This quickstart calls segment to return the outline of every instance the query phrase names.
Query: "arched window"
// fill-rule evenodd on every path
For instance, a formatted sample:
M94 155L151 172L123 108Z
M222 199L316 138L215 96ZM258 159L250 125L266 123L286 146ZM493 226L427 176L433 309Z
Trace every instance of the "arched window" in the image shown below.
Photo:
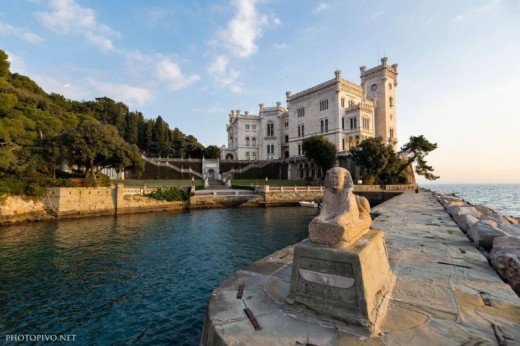
M250 138L248 137L244 138L246 139L246 146L250 146Z
M324 121L322 118L320 121L320 132L323 133L324 131Z
M325 119L325 132L328 132L328 119Z
M303 138L305 135L304 129L304 125L302 123L301 128L301 134Z

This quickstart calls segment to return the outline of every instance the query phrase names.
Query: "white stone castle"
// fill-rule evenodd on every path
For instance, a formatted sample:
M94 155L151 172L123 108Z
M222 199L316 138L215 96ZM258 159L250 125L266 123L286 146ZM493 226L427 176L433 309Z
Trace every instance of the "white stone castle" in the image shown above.
M302 139L317 134L322 135L335 145L339 156L346 155L349 149L368 137L382 137L384 143L397 147L396 118L396 108L397 64L387 65L388 57L383 57L380 65L368 70L365 66L360 67L361 77L361 86L342 78L341 70L335 71L335 78L297 93L286 92L287 109L281 106L281 102L277 102L275 107L265 107L260 103L259 115L253 115L246 111L242 114L239 110L231 110L227 127L228 145L221 150L221 160L271 160L286 159L290 162L300 161L305 157L302 148ZM295 174L290 174L289 178L302 178L298 168Z

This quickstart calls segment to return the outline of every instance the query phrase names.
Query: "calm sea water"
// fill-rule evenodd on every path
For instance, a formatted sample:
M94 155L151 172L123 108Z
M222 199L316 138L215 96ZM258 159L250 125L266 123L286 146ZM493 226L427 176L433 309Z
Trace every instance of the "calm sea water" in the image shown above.
M8 334L73 334L79 344L112 345L128 344L161 345L198 345L206 307L212 290L230 274L247 264L288 245L299 242L307 236L307 225L317 212L314 208L288 208L272 208L230 209L132 215L115 218L106 217L48 223L36 223L0 228L0 344L4 343Z
M421 184L421 186L427 188L448 193L454 193L458 196L474 204L483 204L496 211L508 216L510 215L520 217L520 184Z

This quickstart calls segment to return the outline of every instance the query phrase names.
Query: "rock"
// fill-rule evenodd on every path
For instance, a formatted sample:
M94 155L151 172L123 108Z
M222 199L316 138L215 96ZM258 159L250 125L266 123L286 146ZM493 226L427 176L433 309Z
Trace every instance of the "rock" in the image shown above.
M476 246L484 249L490 251L493 246L493 242L494 238L499 237L507 235L497 227L497 223L491 220L481 220L472 224L467 234L470 239L472 239Z
M515 237L520 239L520 224L501 224L497 227L507 235L511 237Z
M504 219L505 217L507 221L511 224L518 224L520 223L520 219L512 216L504 216Z
M470 206L454 206L447 209L447 211L453 218L461 230L463 230L465 233L469 231L471 227L471 225L478 221L481 217L481 213L474 207Z
M498 224L509 224L508 220L500 214L488 207L482 204L478 205L474 207L482 214L482 219L495 221Z
M438 199L441 204L444 208L448 208L448 205L464 205L466 204L464 200L461 198L452 196L442 195L444 196L439 196Z
M504 280L508 282L517 293L520 294L520 238L504 236L505 237L498 237L494 239L493 248L491 255L491 263Z
M473 237L470 232L472 226L478 222L480 222L478 218L470 214L463 214L460 218L460 223L461 225L458 224L460 229L465 233L467 233L468 238L472 241L474 240Z

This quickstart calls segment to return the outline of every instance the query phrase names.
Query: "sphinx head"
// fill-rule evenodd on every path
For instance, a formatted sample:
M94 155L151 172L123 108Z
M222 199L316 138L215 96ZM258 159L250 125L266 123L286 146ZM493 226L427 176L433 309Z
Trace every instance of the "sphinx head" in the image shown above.
M334 167L327 171L325 179L325 187L330 188L334 190L339 191L353 187L353 182L349 171L344 168L340 167Z

